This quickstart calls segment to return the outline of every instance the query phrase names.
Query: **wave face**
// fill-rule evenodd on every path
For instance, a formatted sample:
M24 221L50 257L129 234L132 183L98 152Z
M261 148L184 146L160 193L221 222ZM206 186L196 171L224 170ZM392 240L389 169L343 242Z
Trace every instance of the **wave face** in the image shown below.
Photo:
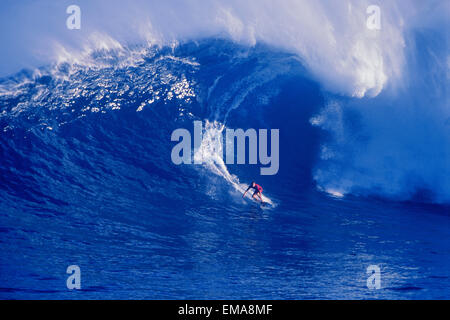
M258 298L372 298L366 291L344 286L354 280L355 265L375 264L380 254L390 263L390 290L377 294L381 298L398 298L413 285L392 280L396 274L402 279L425 277L410 297L431 298L446 296L440 280L449 282L445 239L447 222L450 199L450 110L448 106L448 52L439 9L434 19L416 20L415 12L425 9L415 2L405 11L387 4L383 30L379 38L352 24L365 18L363 1L325 7L319 2L263 2L193 3L172 5L133 3L149 9L136 12L136 21L153 22L145 28L138 22L133 37L98 18L96 32L66 44L60 38L47 59L54 62L43 67L26 69L0 80L0 201L1 241L5 243L5 254L0 261L2 286L0 295L19 297L47 296L72 298L66 291L52 291L65 262L80 263L91 274L104 267L104 273L87 279L93 297L127 297L126 286L115 284L117 277L137 288L135 297L250 298L253 291L243 284L257 272ZM276 176L259 176L259 165L226 165L220 161L203 165L176 165L171 162L171 133L179 127L193 131L193 120L203 121L207 134L226 128L280 129L280 169ZM241 189L253 179L264 186L264 193L274 204L266 210L243 203ZM424 262L405 249L402 256L396 250L413 237L427 251L427 241L434 243ZM302 281L312 290L302 292L286 283L286 273ZM187 28L176 20L188 13L205 18ZM224 292L212 294L202 280L209 275ZM335 256L343 252L353 257L334 270ZM147 279L157 279L155 295L149 294L144 285ZM122 5L113 2L101 12L119 12ZM207 142L201 148L212 159L216 158ZM244 251L261 263L255 270ZM31 289L42 285L41 273L50 273L42 289ZM329 268L322 274L314 274L325 263ZM419 269L405 267L412 261L419 263ZM108 261L109 266L102 266L92 258ZM285 13L297 7L300 16ZM81 7L88 9L97 5L82 2ZM299 275L296 263L300 263L305 274ZM280 282L286 285L284 292L276 289ZM388 238L384 243L366 239ZM230 274L234 277L230 283L223 282ZM253 219L264 220L254 228ZM416 221L429 213L428 221ZM320 259L330 250L326 263ZM16 56L27 60L25 52ZM14 254L17 247L25 254ZM34 261L22 258L28 254ZM123 271L136 270L134 275Z
M63 63L33 72L25 71L3 81L1 101L4 106L0 120L2 131L2 173L8 182L2 186L5 191L32 200L45 194L57 199L65 199L67 190L59 184L62 177L69 187L75 183L81 189L99 189L99 182L107 190L129 177L137 184L136 177L153 173L145 178L159 185L162 178L167 179L158 192L166 193L172 182L175 188L192 188L191 182L179 183L192 168L173 165L170 156L174 144L170 140L171 132L179 127L192 130L194 120L204 121L205 137L219 126L234 128L282 128L281 139L286 147L281 152L281 166L285 167L278 175L261 179L301 185L305 188L313 187L312 172L313 166L318 157L319 143L319 129L312 127L308 121L323 105L323 98L317 83L312 80L295 56L271 50L264 46L249 48L238 46L224 40L213 40L202 43L191 43L172 49L141 48L125 53L121 51L97 51L92 59L99 62L97 67ZM231 165L227 167L222 163L208 163L208 169L231 183L239 182L229 171L248 180L258 172L259 167L248 165ZM201 151L208 157L214 157L206 139ZM298 173L297 179L292 179L292 172ZM289 151L295 148L298 153L294 155ZM278 108L282 104L284 109L281 114ZM20 185L28 185L27 189L21 189ZM108 179L118 179L114 184ZM193 166L195 173L199 166Z

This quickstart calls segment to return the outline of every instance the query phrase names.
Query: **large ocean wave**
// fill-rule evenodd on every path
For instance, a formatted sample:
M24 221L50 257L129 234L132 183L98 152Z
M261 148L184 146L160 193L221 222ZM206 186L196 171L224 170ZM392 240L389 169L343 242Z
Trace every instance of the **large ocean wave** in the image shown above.
M120 136L129 131L137 140L133 144L128 138L120 149L130 151L145 146L140 139L148 139L151 146L158 148L160 158L152 163L163 171L180 170L171 168L165 153L171 147L167 138L176 126L187 126L195 119L215 121L230 127L263 127L280 129L282 143L280 175L296 172L295 183L315 187L338 196L349 194L376 195L393 199L445 203L450 202L450 109L448 105L448 50L443 17L438 8L446 6L438 1L434 10L412 1L399 9L390 3L383 4L382 30L375 31L364 28L365 2L323 6L319 3L283 2L276 6L270 3L211 2L201 11L197 2L165 5L136 2L131 5L145 9L136 12L129 29L119 31L120 20L113 23L105 18L122 7L118 2L102 7L101 2L80 4L87 17L94 8L105 16L93 22L85 16L82 30L70 43L55 36L49 38L41 34L44 45L53 44L44 57L54 62L44 67L29 69L3 79L0 84L3 170L17 172L17 157L46 163L49 156L59 163L65 152L79 152L65 145L68 132L87 144L83 147L89 149L93 142L88 137L101 134L114 145L110 130ZM223 168L248 178L256 173L250 166ZM18 59L40 50L41 45L30 41L36 46L18 55ZM78 169L65 174L76 176ZM85 158L91 165L98 160ZM423 12L433 15L434 19L426 17ZM129 19L128 12L119 19ZM47 149L57 150L58 157Z
M120 121L122 115L154 108L162 103L177 106L164 108L167 114L158 121L159 133L152 136L160 145L167 144L166 134L173 128L173 120L205 119L240 127L270 126L280 128L286 145L306 146L297 154L283 154L290 162L280 172L302 171L299 181L313 181L319 189L339 196L350 193L386 196L394 199L445 202L450 201L449 148L450 110L448 106L448 50L443 11L446 3L436 2L436 9L411 1L399 7L389 2L382 5L382 30L376 31L365 28L367 2L352 2L323 5L319 2L282 2L276 5L271 2L212 2L207 4L175 2L166 4L135 1L117 21L106 18L120 11L123 5L116 1L105 6L100 2L81 4L84 24L80 32L70 36L66 33L45 34L42 20L48 13L29 17L41 21L33 31L39 42L30 40L26 51L13 41L7 59L14 65L37 57L41 64L48 60L48 67L33 68L3 79L0 86L3 151L5 155L11 154L11 135L18 136L17 130L32 131L41 139L45 131L36 132L36 128L53 129L53 136L64 128L78 125L80 133L106 131L101 120L94 121L88 117L114 117L122 130L133 130ZM18 5L7 5L11 15L27 15L40 2L24 9ZM26 35L26 27L16 30L25 40L33 35ZM101 15L96 20L88 18L94 11ZM122 19L133 22L123 29ZM154 122L153 116L146 116L145 122ZM321 131L305 126L305 120ZM42 56L43 45L51 47ZM55 22L50 18L45 27ZM137 113L131 117L143 117Z

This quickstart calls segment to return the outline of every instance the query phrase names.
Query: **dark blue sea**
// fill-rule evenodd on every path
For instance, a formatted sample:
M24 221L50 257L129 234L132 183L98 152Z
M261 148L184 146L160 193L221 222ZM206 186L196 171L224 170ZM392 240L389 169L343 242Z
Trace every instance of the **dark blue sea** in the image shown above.
M443 101L446 92L418 96L417 88L436 88L430 77L415 81L398 94L382 93L375 98L351 98L328 91L297 56L264 44L248 46L218 38L209 38L199 41L187 41L175 47L131 46L123 50L104 49L93 52L88 63L58 63L5 76L0 82L0 299L448 299L450 291L450 258L449 153L448 126L433 135L430 130L442 116L422 115L411 101ZM171 133L179 127L192 131L195 120L231 128L280 129L280 165L277 175L260 175L260 165L175 165L171 160ZM274 205L265 207L244 199L234 186L257 181ZM78 265L81 271L81 289L69 290L66 285L69 265ZM380 267L381 289L369 289L367 268L372 265ZM433 59L422 53L410 63L426 76ZM411 105L409 112L392 106ZM416 36L415 43L425 43L427 38Z

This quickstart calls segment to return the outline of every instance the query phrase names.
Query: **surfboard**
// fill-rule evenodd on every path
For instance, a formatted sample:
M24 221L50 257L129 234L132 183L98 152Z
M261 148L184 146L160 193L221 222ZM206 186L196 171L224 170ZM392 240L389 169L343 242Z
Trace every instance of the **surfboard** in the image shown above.
M247 192L246 196L245 197L246 200L252 203L255 203L260 205L263 207L272 207L273 205L272 201L268 198L266 196L262 195L263 202L260 201L259 198L255 199L252 198L253 192ZM244 190L243 190L242 193L246 191Z

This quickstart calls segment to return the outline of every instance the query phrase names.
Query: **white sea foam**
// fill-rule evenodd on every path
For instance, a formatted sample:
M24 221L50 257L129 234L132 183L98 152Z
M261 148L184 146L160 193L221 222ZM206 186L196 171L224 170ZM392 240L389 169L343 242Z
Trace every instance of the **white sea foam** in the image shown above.
M206 121L204 127L201 145L194 155L194 160L198 162L201 161L203 166L213 173L221 177L237 192L236 196L240 196L244 193L248 186L248 184L242 183L236 175L230 173L223 159L224 152L223 147L222 133L225 128L225 125L219 122L215 121L212 122ZM262 195L263 201L274 207L275 205L270 198L265 195ZM251 196L249 193L247 196Z

